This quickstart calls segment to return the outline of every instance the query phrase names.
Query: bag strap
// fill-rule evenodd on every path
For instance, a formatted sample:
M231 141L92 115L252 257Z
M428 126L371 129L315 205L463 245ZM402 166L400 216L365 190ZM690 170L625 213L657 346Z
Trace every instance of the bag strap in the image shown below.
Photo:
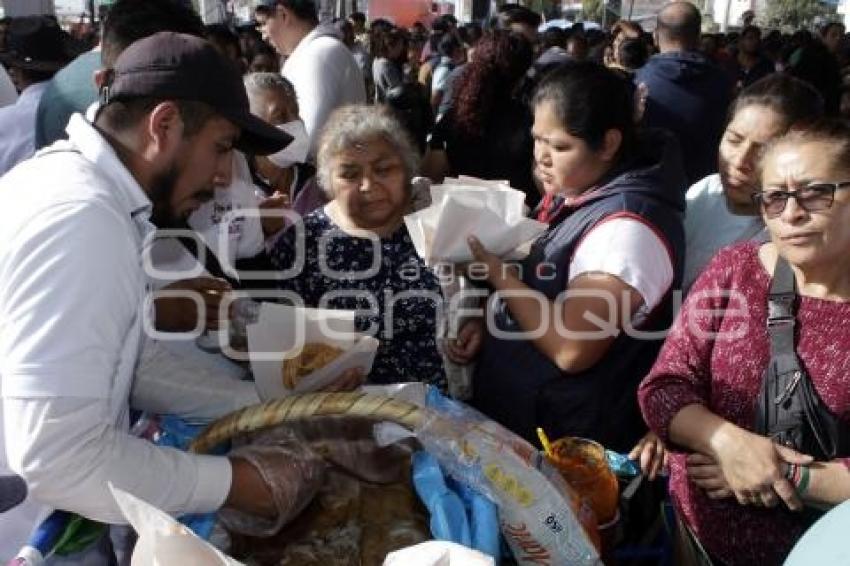
M796 353L795 340L797 297L796 279L790 264L782 257L778 256L768 295L768 305L767 328L771 344L771 363L774 370L771 376L778 377L793 374L792 378L773 400L764 399L777 405L784 402L805 382L802 387L810 389L810 393L799 396L803 411L806 415L811 432L826 457L831 459L836 453L836 441L830 436L826 423L822 422L822 416L815 406L814 398L817 394L812 387L807 374L803 369Z
M796 289L796 280L790 264L782 257L778 256L768 295L768 314L766 323L771 345L771 356L777 375L783 375L793 372L799 372L802 377L802 369L796 354L795 345L796 307L797 294ZM783 397L791 394L799 378L789 384L788 390L783 393Z

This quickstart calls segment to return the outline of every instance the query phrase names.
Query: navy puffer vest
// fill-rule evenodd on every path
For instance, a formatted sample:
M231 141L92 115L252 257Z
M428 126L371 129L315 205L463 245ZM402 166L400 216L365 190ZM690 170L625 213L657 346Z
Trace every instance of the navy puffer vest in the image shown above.
M645 432L636 397L638 384L651 368L663 340L638 339L621 332L606 354L594 367L577 374L565 374L528 340L514 340L494 337L491 331L485 340L474 375L474 405L483 412L530 441L535 441L535 428L540 426L553 438L569 435L593 439L614 450L628 451ZM523 282L552 301L568 287L570 261L578 244L593 227L607 219L622 216L636 217L650 226L668 246L674 270L672 290L639 328L644 331L667 329L673 320L673 291L680 289L683 271L685 243L683 226L684 202L682 189L686 183L678 147L672 136L656 131L641 134L640 155L621 173L569 206L563 206L550 221L550 227L534 244L528 257L521 262ZM491 305L496 326L502 332L521 332L503 301L495 300Z

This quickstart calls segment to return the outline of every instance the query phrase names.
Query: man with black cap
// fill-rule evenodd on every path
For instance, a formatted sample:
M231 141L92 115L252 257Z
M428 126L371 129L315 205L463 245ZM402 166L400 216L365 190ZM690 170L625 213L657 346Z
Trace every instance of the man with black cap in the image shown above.
M283 76L293 84L297 95L301 118L311 139L311 156L315 156L320 133L331 113L338 107L351 104L362 104L366 102L365 81L352 53L342 41L340 32L332 25L323 25L319 23L316 4L313 0L261 0L260 4L264 7L261 25L262 34L286 59L281 71Z
M233 147L262 155L280 150L291 140L287 134L252 116L240 74L208 42L193 36L163 32L137 42L124 51L102 85L101 105L93 124L77 113L69 123L70 140L57 142L0 178L0 350L0 424L15 425L1 432L9 468L26 480L30 501L104 522L124 522L106 487L109 481L172 514L211 512L225 505L256 515L273 516L276 511L267 485L252 465L244 460L192 455L156 446L127 434L129 405L156 413L163 408L144 406L133 379L145 341L144 330L153 327L146 306L146 280L141 253L155 229L185 225L185 219L212 194L214 176L230 168ZM10 548L4 532L0 534L0 555ZM192 399L176 399L175 404L197 402Z
M33 155L35 151L34 129L36 112L42 95L50 79L67 61L61 31L53 20L39 16L12 19L7 32L7 51L0 53L0 61L8 68L10 76L20 94L15 104L0 108L0 148L0 177L20 161Z

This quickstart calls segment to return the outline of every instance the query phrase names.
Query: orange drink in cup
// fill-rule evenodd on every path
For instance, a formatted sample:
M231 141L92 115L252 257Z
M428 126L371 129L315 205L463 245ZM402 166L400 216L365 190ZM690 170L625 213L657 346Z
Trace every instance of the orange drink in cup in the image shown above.
M595 515L598 525L604 525L616 519L618 509L619 489L617 478L608 466L604 448L594 441L580 438L564 437L553 442L547 457L573 489L589 504Z

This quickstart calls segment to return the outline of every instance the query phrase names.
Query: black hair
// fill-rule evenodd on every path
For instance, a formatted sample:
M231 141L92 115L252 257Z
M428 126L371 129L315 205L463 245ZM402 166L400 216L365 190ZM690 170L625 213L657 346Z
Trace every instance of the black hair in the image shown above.
M256 7L254 11L254 20L258 16L262 16L268 18L273 16L273 11L271 7L267 5L261 5Z
M753 25L748 25L741 30L740 35L742 37L748 34L754 33L760 38L762 37L762 33L761 29L757 26Z
M360 24L365 26L366 20L366 15L361 12L352 12L347 18L352 21Z
M567 33L562 28L556 27L550 27L543 32L540 37L541 45L544 50L553 47L565 48L567 41Z
M431 29L433 33L445 33L451 30L451 24L449 20L444 16L439 16L432 21L431 25Z
M239 37L224 24L211 24L204 27L205 31L206 39L218 49L225 57L229 57L228 48L233 49L237 59L242 56L242 52Z
M280 5L292 11L296 18L300 19L312 24L319 24L317 7L314 0L277 0L275 5Z
M642 39L636 38L630 38L622 41L618 49L617 57L620 64L627 70L632 71L639 69L645 65L649 57L649 50L646 44Z
M408 35L406 31L400 28L393 28L391 29L374 35L372 41L375 43L372 50L374 57L383 58L389 58L391 53L395 47L402 46L402 56L406 55L406 51L408 43Z
M166 31L187 34L204 37L204 24L193 9L173 0L120 0L111 7L103 24L103 31L101 59L104 67L112 67L118 57L130 44L159 32Z
M635 148L636 127L634 121L634 100L629 81L619 74L597 63L591 62L570 62L562 65L545 76L532 97L532 107L536 108L543 103L552 103L556 115L564 129L571 135L581 139L594 151L603 149L606 132L613 129L622 132L622 141L618 156L619 162L631 156Z
M843 23L836 21L832 21L823 25L820 29L820 33L824 38L828 34L829 30L833 27L841 27L842 29L846 29Z
M459 49L463 47L460 41L456 35L451 33L446 33L440 39L438 45L438 51L441 56L450 57Z
M813 85L823 97L827 114L837 114L840 106L841 88L841 77L839 64L833 55L821 41L814 41L800 48L791 58L791 64L788 69L788 73Z
M539 14L524 6L517 4L504 4L500 9L497 17L498 21L498 27L501 29L508 29L511 25L516 24L528 25L536 30L542 23L542 18Z
M112 101L100 109L96 120L96 124L113 133L119 133L124 132L134 127L158 105L169 99L156 97L139 97L129 99ZM199 101L173 100L177 106L184 125L183 138L190 138L200 132L207 122L219 114L209 105Z
M730 121L739 110L751 105L767 106L783 119L785 129L810 123L822 117L824 113L824 102L822 96L810 84L786 74L774 73L755 82L743 90L731 105L729 115Z
M459 31L463 31L466 35L464 39L468 45L473 46L482 39L483 35L482 27L478 22L466 23Z

